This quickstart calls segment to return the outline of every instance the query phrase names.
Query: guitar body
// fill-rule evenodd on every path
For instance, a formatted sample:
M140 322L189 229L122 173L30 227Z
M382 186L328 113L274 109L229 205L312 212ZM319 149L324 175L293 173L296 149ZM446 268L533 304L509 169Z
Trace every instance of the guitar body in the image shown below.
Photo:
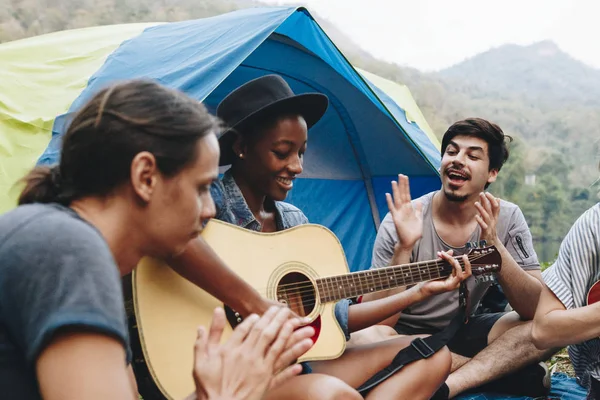
M588 305L593 304L599 301L600 301L600 281L597 281L589 290L587 296L587 303Z
M251 231L215 220L210 220L202 234L203 238L227 264L243 279L267 298L285 303L299 314L309 316L319 334L314 338L315 344L299 361L335 359L343 353L347 342L334 314L335 303L320 303L315 281L318 277L347 274L348 268L342 246L334 234L325 227L310 224L298 226L281 232L264 234ZM181 277L165 264L154 259L144 258L132 275L132 293L137 327L145 364L153 381L167 398L183 398L195 390L191 370L193 363L193 350L198 325L210 326L214 308L225 306L211 295ZM228 316L229 322L235 324L236 315L229 311ZM228 338L232 330L227 326L224 339Z

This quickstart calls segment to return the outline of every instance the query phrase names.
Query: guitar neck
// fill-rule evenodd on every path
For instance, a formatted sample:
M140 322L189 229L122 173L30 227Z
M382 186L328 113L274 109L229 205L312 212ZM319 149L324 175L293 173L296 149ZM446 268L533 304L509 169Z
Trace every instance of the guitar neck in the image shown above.
M420 282L444 278L451 274L452 268L447 262L440 260L426 261L374 269L341 275L320 278L316 280L319 295L321 302L333 302L366 294L389 289L415 284ZM457 258L461 266L465 267L461 258Z

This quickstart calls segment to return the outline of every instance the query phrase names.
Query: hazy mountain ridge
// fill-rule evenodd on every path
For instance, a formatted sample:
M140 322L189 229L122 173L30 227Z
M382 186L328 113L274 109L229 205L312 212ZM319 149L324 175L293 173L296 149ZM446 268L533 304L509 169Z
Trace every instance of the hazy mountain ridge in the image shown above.
M468 81L490 92L502 96L530 98L544 103L549 100L557 104L567 105L573 102L583 106L600 106L600 70L592 68L578 61L559 49L557 45L550 41L544 41L528 46L522 46L511 44L502 46L477 55L468 59L461 63L441 71L438 75L444 78L451 78Z

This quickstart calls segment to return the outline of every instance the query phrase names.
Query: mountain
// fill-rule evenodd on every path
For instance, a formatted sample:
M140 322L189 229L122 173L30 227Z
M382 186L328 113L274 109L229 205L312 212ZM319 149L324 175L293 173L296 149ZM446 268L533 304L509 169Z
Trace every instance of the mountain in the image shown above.
M564 52L552 41L544 41L527 46L522 46L511 44L498 47L477 55L459 64L441 71L438 75L446 79L468 81L472 85L478 86L489 95L502 98L520 98L538 101L545 105L548 101L554 105L570 105L574 103L585 106L600 106L600 70L589 67L576 60Z
M545 162L563 163L570 171L567 178L581 185L590 184L597 176L598 140L600 136L600 70L589 67L571 57L549 40L527 46L511 45L501 46L475 56L440 72L426 75L428 78L441 84L446 105L452 117L465 117L471 114L490 119L498 123L506 132L527 142L529 156L524 165L528 172L534 172ZM416 85L416 98L423 97Z

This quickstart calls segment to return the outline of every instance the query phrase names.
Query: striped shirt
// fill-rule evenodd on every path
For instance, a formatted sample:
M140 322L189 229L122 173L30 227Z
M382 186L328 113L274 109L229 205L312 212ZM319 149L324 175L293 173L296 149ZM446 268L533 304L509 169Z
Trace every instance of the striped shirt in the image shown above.
M592 285L600 279L600 202L580 216L568 233L560 247L558 258L555 263L542 274L546 284L567 309L571 309L585 306L588 292ZM582 343L570 346L568 351L578 379L583 386L590 387L590 376L600 381L600 339L593 339Z

